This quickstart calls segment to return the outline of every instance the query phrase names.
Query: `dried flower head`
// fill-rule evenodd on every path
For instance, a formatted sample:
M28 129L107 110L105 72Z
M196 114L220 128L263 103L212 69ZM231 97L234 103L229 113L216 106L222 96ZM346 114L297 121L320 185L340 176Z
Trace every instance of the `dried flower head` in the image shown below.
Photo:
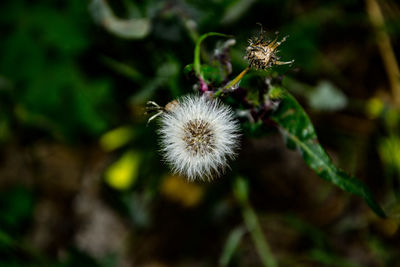
M205 96L200 96L191 95L181 98L172 110L166 111L161 114L161 128L159 132L161 139L161 149L165 161L171 165L174 172L178 173L185 176L190 180L201 179L210 179L221 174L228 165L228 160L235 158L235 152L238 147L239 131L239 126L238 122L234 117L233 111L227 106L215 99L209 99Z
M259 36L255 38L249 40L249 44L246 50L246 54L245 58L249 61L250 67L257 69L265 69L269 68L274 65L292 64L295 60L284 62L278 60L281 58L276 55L278 51L277 48L286 40L288 36L283 37L282 41L277 41L278 36L273 40L265 40L264 31L261 27L261 31Z

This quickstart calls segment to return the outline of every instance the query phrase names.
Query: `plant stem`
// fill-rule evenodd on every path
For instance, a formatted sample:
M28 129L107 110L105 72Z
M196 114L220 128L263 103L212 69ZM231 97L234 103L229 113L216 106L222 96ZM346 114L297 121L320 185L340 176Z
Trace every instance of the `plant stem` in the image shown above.
M246 225L250 233L259 255L264 266L269 267L276 267L278 266L274 257L271 252L268 244L264 237L264 235L261 228L256 214L248 201L242 205L242 214Z
M372 24L375 29L377 36L377 41L379 50L387 73L390 83L391 87L392 95L394 99L394 103L396 107L400 108L400 73L399 68L392 45L391 44L389 36L384 29L384 18L381 10L379 5L376 0L366 0L366 9Z
M222 94L228 90L233 87L240 82L240 81L249 70L251 68L248 66L237 76L226 85L223 87L219 89L214 93L214 97L218 97Z
M201 68L200 55L201 45L202 41L208 37L213 36L217 36L224 37L228 38L233 36L229 35L214 32L210 32L200 36L196 41L195 49L194 52L194 56L193 67L196 75L202 79L204 80L203 76L201 72Z
M277 263L273 255L270 250L269 246L265 238L258 220L257 216L250 203L248 199L248 185L246 180L238 176L235 181L233 191L236 198L240 204L243 218L247 228L251 235L253 241L255 245L257 251L261 259L263 266L268 267L278 267Z

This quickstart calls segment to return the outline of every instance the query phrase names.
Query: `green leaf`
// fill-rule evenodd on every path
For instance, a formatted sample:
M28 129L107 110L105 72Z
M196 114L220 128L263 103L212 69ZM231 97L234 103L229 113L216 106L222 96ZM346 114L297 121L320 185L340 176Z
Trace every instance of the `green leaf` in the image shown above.
M34 197L32 192L26 188L22 187L16 187L0 192L0 225L1 231L8 231L8 234L13 233L18 233L24 229L26 222L30 221L33 213L34 203ZM7 242L6 238L4 234L0 233L0 242Z
M217 67L211 66L207 64L203 64L201 67L201 73L206 81L211 81L216 84L218 84L222 83L224 78L221 72L221 69Z
M232 230L229 235L227 239L222 253L219 261L219 265L222 266L228 266L236 251L239 246L242 239L246 232L245 228L243 226L239 226Z
M229 5L227 7L222 17L221 22L223 24L230 24L237 21L239 19L247 12L256 1L254 0L238 0L236 1L231 1Z
M198 77L202 77L201 70L200 53L200 49L202 41L206 38L210 36L217 36L226 37L228 38L233 36L214 32L210 32L200 36L196 42L194 53L194 64L193 62L195 72Z
M374 198L372 194L366 186L359 180L350 176L336 167L319 143L315 130L309 118L301 106L290 93L279 87L273 87L269 92L269 96L271 100L280 100L279 106L272 114L271 118L278 124L281 131L286 140L286 142L290 148L297 148L301 153L306 163L322 178L331 182L343 190L354 194L363 198L373 211L382 218L386 217L384 212Z

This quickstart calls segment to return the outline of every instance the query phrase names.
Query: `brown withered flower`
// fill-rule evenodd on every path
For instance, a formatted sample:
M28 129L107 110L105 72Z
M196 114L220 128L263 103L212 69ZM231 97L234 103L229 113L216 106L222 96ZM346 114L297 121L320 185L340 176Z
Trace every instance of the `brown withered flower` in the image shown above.
M266 69L271 67L274 65L279 65L292 64L295 60L287 61L288 62L279 61L280 57L276 56L278 51L277 48L286 40L288 36L283 37L281 41L277 41L278 37L273 40L266 40L264 36L264 31L261 27L261 31L259 36L251 39L249 39L249 44L246 50L246 54L245 59L247 59L251 68L260 69Z

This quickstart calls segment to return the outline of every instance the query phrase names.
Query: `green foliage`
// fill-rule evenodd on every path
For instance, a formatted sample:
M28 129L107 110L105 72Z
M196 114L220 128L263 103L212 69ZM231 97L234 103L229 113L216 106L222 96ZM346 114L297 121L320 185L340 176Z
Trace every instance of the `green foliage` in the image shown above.
M194 58L193 65L195 72L198 77L203 77L203 75L201 71L201 64L200 57L201 45L202 41L208 37L213 36L228 37L226 38L233 37L228 35L214 32L210 32L200 36L196 42L195 48L194 51Z
M224 248L219 261L220 266L228 266L229 263L238 247L239 247L240 242L243 237L245 233L245 231L244 227L237 227L230 232L225 244Z
M171 89L171 94L178 98L181 89L177 86L178 82L177 80L179 75L180 65L174 58L169 58L167 61L157 66L155 77L151 78L148 82L143 85L143 87L130 98L130 102L134 105L136 105L144 103L153 97L157 91L161 89L166 86Z
M279 125L279 129L285 138L288 147L292 149L298 149L301 153L306 163L322 178L331 182L342 189L346 191L362 197L375 213L382 217L386 217L384 212L374 198L372 194L369 190L360 180L351 177L334 165L331 160L318 141L316 133L312 124L306 113L296 100L285 90L279 87L272 87L269 93L270 100L280 101L279 107L272 113L272 119Z
M32 192L25 188L21 187L15 187L8 191L1 194L0 203L0 228L11 232L15 232L22 231L26 223L30 218L32 216L34 204L34 198ZM7 239L2 238L3 241Z
M131 0L14 1L0 1L0 138L0 266L105 266L130 265L214 266L219 259L220 266L274 265L274 255L279 266L314 265L339 266L395 266L399 259L396 232L400 216L399 193L400 162L399 111L391 102L386 79L364 7L357 1L274 1L230 0L183 1ZM145 126L150 114L144 115L143 106L149 99L163 105L176 98L199 89L199 84L214 92L222 88L218 97L235 110L241 122L243 145L236 160L221 179L208 184L195 184L203 193L192 207L174 201L174 197L186 194L190 198L196 194L185 190L182 179L169 173L157 152L157 122ZM257 22L263 23L267 38L290 36L279 48L282 60L296 60L292 66L275 66L267 70L250 70L236 81L233 75L248 67L244 56L248 39L261 34ZM363 183L337 168L320 145L308 115L308 107L317 120L321 140L352 154L353 169L378 183L386 215ZM400 35L398 4L390 1L381 7L391 41L396 44ZM308 165L319 175L332 183L319 183L310 177L302 161L271 140L276 132L275 123L286 138L288 147L299 150ZM329 194L334 186L362 197L378 215L391 218L382 219L371 216L369 209L349 208L346 194ZM166 182L171 178L180 181L169 194L162 193ZM281 178L289 173L303 180L288 185ZM307 103L304 110L284 88ZM78 243L81 233L92 232L84 245ZM51 203L49 210L40 210L42 201ZM332 124L326 123L324 115L334 119ZM234 34L235 40L229 38L221 32ZM351 145L343 145L343 135L348 140ZM347 157L339 154L339 161L346 161ZM115 222L123 224L121 232ZM231 179L239 175L247 178ZM20 187L21 182L31 188ZM231 184L234 180L233 197Z
M327 81L321 81L315 88L315 89L310 95L309 99L309 103L312 108L317 110L334 111L342 109L347 105L348 101L345 95L331 83Z
M342 110L349 104L349 100L344 93L331 82L326 80L320 81L315 87L300 82L295 80L288 77L285 77L283 81L283 86L295 94L303 97L307 100L307 104L314 110L330 112Z
M106 99L110 99L110 84L106 79L92 80L82 73L77 58L89 49L91 41L88 34L88 30L91 23L87 18L85 7L70 0L61 13L51 7L26 4L18 11L6 17L5 21L15 21L5 41L0 44L0 73L11 81L11 93L15 108L16 117L22 125L43 130L50 132L53 136L68 140L75 140L82 134L90 136L97 135L106 129L108 116L100 111L100 107L107 105ZM7 8L12 10L24 1L13 1Z
M265 239L257 216L248 199L249 195L249 189L248 182L241 177L237 177L234 182L233 187L233 192L235 196L241 207L243 219L255 245L257 251L260 257L263 266L268 267L274 267L278 266L276 260L271 252L269 245ZM234 241L240 241L240 236L237 236Z
M310 252L310 258L314 259L317 262L322 264L326 266L349 267L361 267L361 265L354 263L350 260L339 257L337 255L333 255L321 250L316 249Z

